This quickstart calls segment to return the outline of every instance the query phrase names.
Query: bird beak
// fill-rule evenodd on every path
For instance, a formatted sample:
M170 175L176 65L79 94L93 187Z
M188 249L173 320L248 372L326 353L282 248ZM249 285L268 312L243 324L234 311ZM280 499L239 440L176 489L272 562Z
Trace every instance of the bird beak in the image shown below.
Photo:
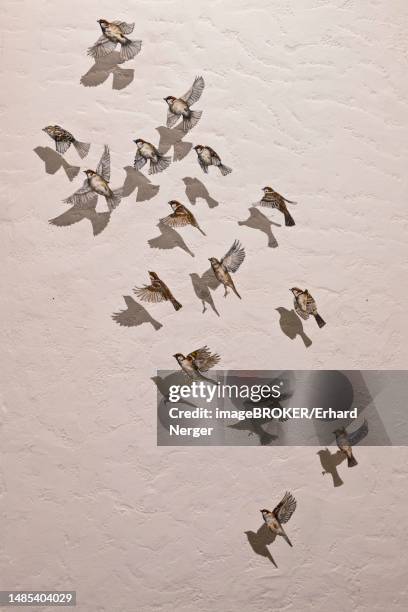
M208 261L211 261L211 258L208 258Z
M167 101L167 99L165 98L162 99L165 101Z
M177 357L175 353L174 355L172 355L175 359Z

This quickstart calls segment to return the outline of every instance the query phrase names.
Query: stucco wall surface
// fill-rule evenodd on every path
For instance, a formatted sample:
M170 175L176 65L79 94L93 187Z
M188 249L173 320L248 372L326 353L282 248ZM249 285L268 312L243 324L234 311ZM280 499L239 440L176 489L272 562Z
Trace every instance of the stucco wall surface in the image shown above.
M407 448L360 447L357 468L339 467L345 485L336 488L322 470L316 448L156 448L156 370L175 367L172 355L207 345L221 354L225 369L403 369L408 367L407 318L407 48L408 4L404 1L348 0L156 1L3 0L0 7L1 51L1 315L1 526L0 587L4 589L76 589L80 612L297 612L305 610L402 611L407 609ZM132 169L136 136L157 144L167 116L163 96L186 92L196 75L204 76L206 87L196 108L204 111L201 120L183 141L211 145L234 171L223 178L214 167L204 176L192 150L164 172L135 187ZM71 216L50 224L71 207L61 201L82 185L82 169L95 168L106 143L111 148L112 186L127 185L126 196L110 217ZM133 60L114 69L88 74L94 62L85 52L99 35L98 18L136 22L133 37L143 39L142 52ZM219 317L210 305L204 314L189 274L202 275L209 267L208 257L224 255L235 239L242 241L248 255L235 277L243 301L218 289L212 295ZM293 548L279 538L269 549L279 568L250 548L245 532L261 528L260 508L273 506L290 489L299 504L288 526ZM311 345L283 333L277 308L292 309L290 286L309 287L328 325L320 330L312 320L302 323ZM176 313L168 303L144 305L154 321L135 324L141 312L112 318L115 313L134 309L132 288L147 282L147 270L155 270L166 280L184 307ZM179 230L188 249L158 241L158 220L169 213L168 200L179 199L193 210L207 236L190 227ZM261 230L244 223L266 184L298 203L290 209L297 226L285 227L278 212L262 208ZM71 146L64 163L45 149L54 145L41 128L58 123L93 145L83 161ZM185 187L197 184L206 198L190 204ZM106 211L103 199L98 199L98 214Z

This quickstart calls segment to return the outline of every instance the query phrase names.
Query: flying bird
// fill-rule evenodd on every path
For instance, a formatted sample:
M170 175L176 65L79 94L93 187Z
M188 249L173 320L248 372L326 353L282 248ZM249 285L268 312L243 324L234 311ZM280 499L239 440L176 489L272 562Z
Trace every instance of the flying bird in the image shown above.
M109 187L110 175L110 158L109 147L105 144L104 151L97 167L96 172L90 169L84 171L87 177L84 182L82 187L63 201L73 205L85 205L95 198L95 194L100 195L105 197L109 212L116 208L120 202L122 197L123 187L113 190Z
M267 186L263 188L264 194L262 198L257 204L264 207L276 208L278 210L284 215L285 223L286 226L294 226L295 222L293 218L289 212L287 207L287 203L292 204L297 203L287 199L271 188Z
M151 284L138 288L137 287L132 291L143 301L155 303L165 301L170 301L177 312L182 306L182 304L176 300L168 287L159 277L155 272L149 271L148 273L150 278Z
M288 522L296 508L297 502L290 492L286 492L280 503L276 506L272 512L266 509L262 509L261 512L264 520L267 526L273 534L282 536L292 548L292 544L282 526L283 524Z
M190 225L198 229L204 236L206 235L200 227L191 211L188 210L184 205L174 199L168 202L174 212L159 221L173 228L187 226L185 225Z
M191 130L197 123L201 117L203 111L195 111L190 109L191 105L198 101L201 96L205 86L204 79L200 76L195 78L195 80L188 92L179 98L172 96L168 96L164 99L168 106L167 123L167 127L172 128L182 117L182 127L184 132Z
M225 290L224 297L226 297L228 293L228 287L230 287L237 296L241 299L241 297L236 289L230 274L236 272L244 260L245 256L245 251L239 241L235 240L233 244L227 253L220 261L214 257L209 258L210 263L215 276L220 283L223 284Z
M102 30L102 34L95 44L88 49L88 55L92 56L95 60L99 59L113 52L119 42L120 45L120 60L126 61L134 58L141 50L142 40L131 40L126 36L132 33L134 28L134 23L129 24L124 22L118 21L110 22L104 19L99 19L98 22Z
M347 463L349 468L354 466L358 464L358 463L353 454L349 437L345 428L344 427L337 429L333 432L336 437L336 442L339 449L341 451L346 455L347 459Z
M177 353L173 355L184 373L191 379L205 378L202 373L206 372L218 363L221 359L219 355L215 353L212 354L210 350L207 346L205 346L197 350L193 351L186 356L181 353Z
M321 329L326 323L320 315L318 314L316 304L314 299L306 288L304 291L296 287L295 287L290 289L290 290L294 296L294 307L296 312L302 319L307 320L311 314L315 318L316 322Z
M139 170L146 164L148 160L150 161L149 174L156 174L168 168L171 162L171 157L162 155L154 145L139 138L134 140L137 147L137 149L134 161L134 169Z
M90 144L78 141L70 132L58 125L50 125L43 128L43 131L49 135L55 142L57 152L62 155L68 150L72 143L82 159L88 154L90 148Z
M205 173L208 173L208 167L212 165L218 167L222 175L224 176L232 172L232 169L222 164L221 160L219 156L211 147L207 146L200 145L196 145L194 149L197 153L199 165Z

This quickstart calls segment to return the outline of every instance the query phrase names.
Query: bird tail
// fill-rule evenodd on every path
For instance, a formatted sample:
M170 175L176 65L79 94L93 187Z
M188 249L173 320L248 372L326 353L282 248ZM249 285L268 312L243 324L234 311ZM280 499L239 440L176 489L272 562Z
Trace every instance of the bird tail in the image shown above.
M171 302L175 310L177 311L182 308L182 304L179 302L174 298L173 299L172 297Z
M225 176L233 171L232 170L232 169L227 166L226 166L223 164L219 164L218 168L220 169L222 175Z
M90 148L90 144L88 143L84 143L77 140L73 140L73 144L80 157L83 158L88 154Z
M326 323L321 316L317 313L314 315L317 325L318 323L319 328L321 328L326 325Z
M109 210L110 211L111 211L116 208L119 204L122 198L123 194L123 189L122 187L112 191L112 196L106 199Z
M295 205L298 203L295 201L291 201L285 198L283 198L285 202L293 205Z
M290 540L285 532L281 526L281 531L280 533L281 535L290 546L293 547L293 546Z
M236 288L234 284L233 283L229 286L231 286L231 288L236 295L239 299L242 299Z
M161 172L166 169L170 165L171 161L171 157L169 156L158 155L157 160L157 161L150 160L150 163L149 174L155 174Z
M132 59L140 52L142 44L142 40L134 40L134 41L127 38L125 42L121 43L120 58L123 61L127 61Z
M286 208L286 210L284 213L285 221L285 225L288 226L294 226L295 224L295 222L293 218L290 214L288 210Z
M352 452L350 456L347 456L347 463L349 468L358 465L358 463L353 454Z
M183 117L183 131L186 132L190 130L197 124L201 117L202 113L202 111L190 111L190 113L188 117Z

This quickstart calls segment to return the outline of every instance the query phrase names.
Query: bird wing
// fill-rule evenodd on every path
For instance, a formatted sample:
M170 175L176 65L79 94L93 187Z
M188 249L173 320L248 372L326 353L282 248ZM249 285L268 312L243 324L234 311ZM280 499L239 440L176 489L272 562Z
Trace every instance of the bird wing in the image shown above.
M164 296L160 287L152 285L145 285L140 288L134 288L133 292L143 301L155 303L167 300L168 299Z
M286 492L283 498L279 504L274 508L273 513L279 521L280 523L284 523L288 522L296 508L297 503L295 499L290 492Z
M92 191L90 187L87 179L84 180L83 186L79 189L73 194L67 198L63 200L64 203L77 204L86 204L95 197L95 192Z
M140 170L147 162L147 159L145 158L137 152L135 156L134 163L134 167L136 170Z
M217 165L217 163L221 162L220 156L216 153L217 152L210 147L208 146L206 147L210 153L211 157L211 162L213 165Z
M223 258L222 257L221 263L225 269L229 272L236 272L242 263L245 257L245 251L244 249L238 240L235 240L232 246Z
M274 208L278 202L277 194L267 194L261 199L260 204L261 206Z
M166 225L172 227L182 227L184 226L189 225L189 220L187 215L183 214L178 214L177 212L173 212L173 213L162 219L160 220Z
M105 145L103 153L96 170L96 173L100 175L106 182L110 182L110 157L109 146Z
M351 446L354 446L367 436L369 431L368 427L368 423L366 419L365 419L362 425L356 430L348 435L348 439Z
M59 140L57 141L56 142L56 150L59 154L63 154L67 151L71 144L71 142L67 140Z
M99 59L113 52L116 47L116 42L110 40L103 34L96 42L95 44L88 48L88 55L92 56L95 59Z
M297 300L295 300L294 303L294 307L295 311L302 319L306 320L309 318L309 314L308 313L301 309Z
M197 101L198 101L201 96L204 89L205 85L203 77L200 76L196 77L192 86L186 93L182 98L187 104L189 107Z
M220 356L217 354L212 354L207 346L201 348L191 352L186 358L191 358L193 362L199 370L203 371L207 371L215 365L220 361Z
M134 29L135 23L128 23L120 21L113 21L112 23L120 28L123 34L127 35L132 33Z
M208 168L206 164L199 158L201 157L198 157L198 161L200 166L205 173L208 173Z
M173 113L172 113L170 109L168 109L167 116L167 128L172 128L177 122L180 118L180 116Z

